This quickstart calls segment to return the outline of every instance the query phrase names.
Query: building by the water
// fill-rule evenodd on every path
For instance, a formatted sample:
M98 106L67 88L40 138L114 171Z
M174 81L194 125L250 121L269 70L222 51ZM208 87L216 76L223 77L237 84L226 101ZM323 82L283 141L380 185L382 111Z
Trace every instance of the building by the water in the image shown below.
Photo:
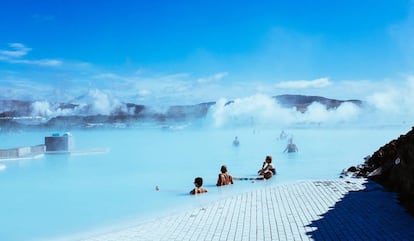
M32 158L41 155L49 153L70 153L74 146L74 142L73 137L70 133L65 133L62 135L55 133L51 136L45 137L44 144L41 144L33 146L18 147L14 148L4 149L0 149L0 160L9 159L15 159Z

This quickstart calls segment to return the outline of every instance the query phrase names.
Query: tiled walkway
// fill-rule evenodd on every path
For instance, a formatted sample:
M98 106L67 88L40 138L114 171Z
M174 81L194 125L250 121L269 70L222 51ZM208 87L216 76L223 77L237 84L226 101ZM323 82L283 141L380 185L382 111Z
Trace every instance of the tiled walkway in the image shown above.
M152 240L179 241L186 240L197 241L204 240L209 241L232 240L364 240L414 240L414 218L408 215L397 202L395 194L383 191L379 185L360 179L339 179L323 181L307 181L257 190L239 195L210 204L198 209L192 210L114 232L84 239L84 241L139 241Z

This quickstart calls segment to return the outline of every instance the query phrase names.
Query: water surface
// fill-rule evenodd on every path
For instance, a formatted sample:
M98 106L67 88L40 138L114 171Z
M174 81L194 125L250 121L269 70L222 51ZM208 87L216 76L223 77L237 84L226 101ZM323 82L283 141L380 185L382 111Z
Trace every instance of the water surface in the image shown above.
M108 151L100 154L47 155L37 159L8 161L1 163L7 167L0 171L0 194L2 199L0 211L0 240L18 241L23 240L47 240L94 232L100 232L112 227L121 227L144 221L150 218L171 214L187 208L198 207L209 202L254 189L302 180L337 178L342 169L362 162L364 156L371 154L384 144L408 131L406 127L361 128L294 128L285 130L293 139L299 149L298 153L282 153L288 140L279 140L280 128L245 128L233 129L208 129L186 128L182 129L140 128L104 130L72 130L76 149L86 150L100 148ZM272 155L278 174L269 181L237 181L234 185L220 188L215 186L221 164L226 164L231 174L238 177L255 177L266 155ZM50 135L54 131L23 131L12 133L0 133L0 148L42 144L44 136ZM195 197L187 194L193 187L193 181L196 176L202 176L209 193ZM232 141L237 135L241 144L237 147L232 146ZM160 191L155 191L155 186L159 186Z

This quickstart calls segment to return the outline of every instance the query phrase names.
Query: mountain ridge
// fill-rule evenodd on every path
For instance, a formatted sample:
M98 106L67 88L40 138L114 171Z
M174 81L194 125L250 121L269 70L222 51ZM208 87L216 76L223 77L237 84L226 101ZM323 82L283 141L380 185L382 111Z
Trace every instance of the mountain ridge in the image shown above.
M92 104L64 103L54 103L30 101L16 100L0 100L0 127L4 129L10 128L35 127L86 127L95 126L98 124L108 124L134 122L147 121L145 120L155 121L160 123L170 121L182 121L198 119L207 116L208 112L212 106L217 103L214 101L201 103L190 105L173 105L158 109L149 105L145 105L128 102L124 103L119 103L112 108L110 112L100 113ZM273 96L272 97L282 108L294 108L299 112L304 113L312 103L317 102L323 105L327 110L337 108L342 104L347 102L352 103L358 106L362 106L363 102L359 100L344 100L332 99L319 96L295 95L286 94ZM235 101L228 101L225 105L231 105ZM37 111L34 111L36 104L40 106ZM49 112L55 113L52 116Z

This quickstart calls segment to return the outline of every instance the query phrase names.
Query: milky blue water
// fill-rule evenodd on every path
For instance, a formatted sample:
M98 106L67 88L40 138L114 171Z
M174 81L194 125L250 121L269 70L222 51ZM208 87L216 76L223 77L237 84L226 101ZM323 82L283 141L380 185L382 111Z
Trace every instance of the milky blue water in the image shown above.
M247 127L235 129L196 128L168 129L143 127L126 129L72 131L75 141L75 148L84 150L98 148L106 149L106 153L75 155L48 155L36 159L1 162L6 168L0 171L0 240L16 241L25 240L47 240L96 233L141 222L151 218L167 215L188 208L192 208L242 192L258 188L309 179L322 179L337 178L342 169L361 163L364 156L371 154L384 144L410 130L406 127L345 128L326 128L314 127L285 129L292 136L299 149L298 153L291 154L283 153L288 140L279 140L280 128L257 128ZM231 174L237 177L255 177L266 155L272 155L278 174L269 181L237 181L233 186L217 187L215 185L221 164L226 164ZM12 133L0 133L0 148L42 144L45 136L50 135L54 130L49 131L23 131ZM195 197L187 194L193 187L193 181L196 176L202 176L209 192ZM240 141L240 146L236 147L232 146L232 141L236 135ZM159 186L160 190L156 191L154 186Z

